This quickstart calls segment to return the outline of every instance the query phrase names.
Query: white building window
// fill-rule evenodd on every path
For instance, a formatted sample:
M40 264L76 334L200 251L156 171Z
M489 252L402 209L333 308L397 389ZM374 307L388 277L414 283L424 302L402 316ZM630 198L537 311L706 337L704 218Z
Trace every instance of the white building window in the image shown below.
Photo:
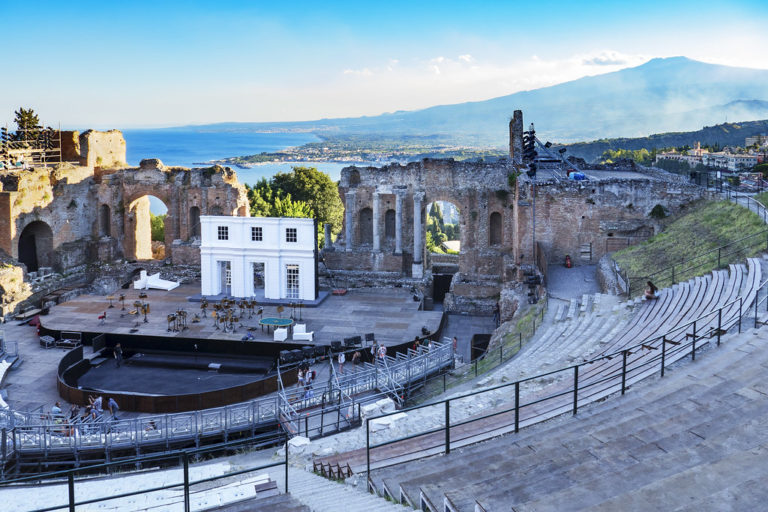
M290 242L294 243L297 242L297 229L295 228L286 228L286 242Z
M287 298L292 299L297 299L300 297L299 288L299 265L286 265L286 282Z
M218 233L218 240L227 240L229 239L228 232L228 226L218 226L217 235Z
M251 240L254 241L259 242L263 241L263 234L262 227L258 226L256 227L251 227Z

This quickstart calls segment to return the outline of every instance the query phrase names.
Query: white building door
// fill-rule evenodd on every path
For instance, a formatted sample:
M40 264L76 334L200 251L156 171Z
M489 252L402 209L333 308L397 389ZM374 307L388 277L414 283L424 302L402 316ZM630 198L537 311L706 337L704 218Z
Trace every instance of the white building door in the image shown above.
M300 296L299 265L286 265L286 290L288 299L298 299Z
M258 298L265 298L265 264L262 262L256 262L252 264L253 291L252 295Z
M232 281L231 262L229 261L219 261L220 287L219 293L225 295L231 295L231 279Z

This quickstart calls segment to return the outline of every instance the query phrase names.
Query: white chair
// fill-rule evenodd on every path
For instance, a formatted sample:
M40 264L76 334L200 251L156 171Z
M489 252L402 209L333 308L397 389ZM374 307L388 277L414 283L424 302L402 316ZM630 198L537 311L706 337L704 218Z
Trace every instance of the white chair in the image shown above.
M308 341L313 342L313 331L307 332L306 329L306 324L296 324L293 330L293 341Z
M274 341L284 341L287 339L288 335L288 329L286 328L276 328L274 331Z

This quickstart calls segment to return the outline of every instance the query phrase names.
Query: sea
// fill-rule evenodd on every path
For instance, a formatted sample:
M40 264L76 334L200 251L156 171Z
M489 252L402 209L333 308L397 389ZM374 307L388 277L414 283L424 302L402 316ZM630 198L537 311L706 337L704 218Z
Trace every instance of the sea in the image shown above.
M311 133L261 133L241 131L215 131L184 127L164 129L122 129L125 138L128 164L136 167L143 158L159 158L165 165L189 167L199 167L206 166L208 162L229 157L251 155L263 152L273 152L321 140ZM252 185L264 178L268 179L280 172L290 172L293 166L299 165L313 167L328 174L333 181L338 181L341 169L352 164L331 162L303 162L299 163L273 163L259 164L246 169L235 167L240 183ZM163 214L166 210L165 205L157 198L150 196L150 209L155 214Z

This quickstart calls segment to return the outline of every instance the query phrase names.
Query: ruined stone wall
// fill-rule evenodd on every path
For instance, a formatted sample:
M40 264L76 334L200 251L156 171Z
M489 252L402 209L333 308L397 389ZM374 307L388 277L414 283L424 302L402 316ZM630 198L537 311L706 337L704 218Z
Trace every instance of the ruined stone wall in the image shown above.
M80 164L89 167L100 167L109 168L125 166L126 158L126 144L122 134L119 130L112 130L105 132L89 130L79 135L80 155L81 157Z
M417 262L426 260L424 240L428 204L438 200L452 202L460 212L461 253L459 264L461 271L466 275L501 276L504 254L514 248L512 234L514 192L509 189L507 176L511 169L507 161L488 163L458 162L451 159L440 160L426 159L406 165L394 164L380 168L362 168L352 167L343 169L339 189L346 210L351 210L354 228L350 230L351 244L348 244L347 227L348 214L343 229L333 248L329 269L339 264L344 270L362 266L375 271L396 271L404 268L408 271L405 261L409 260ZM402 242L400 254L395 249L395 239L386 239L385 212L390 209L397 210L397 194L402 196ZM368 234L361 230L361 213L365 210L378 211L373 202L376 194L379 202L378 215L373 218L380 241L379 250L375 250ZM489 235L490 215L497 212L501 221L501 239L492 245ZM421 247L414 247L414 209L418 203L421 213Z
M634 177L630 179L617 178L578 182L566 180L560 182L550 181L537 184L535 208L536 222L536 239L548 254L550 262L562 263L566 255L570 255L574 263L596 263L604 254L643 240L658 232L656 221L649 216L655 205L660 204L670 213L677 213L688 204L706 196L706 191L694 185L670 182L652 177ZM524 262L529 264L532 251L531 238L532 228L531 215L533 208L530 180L521 178L519 216L517 228L519 233L519 253L524 255ZM591 247L591 261L582 256L582 249L586 250Z
M177 264L199 264L199 236L195 235L194 223L199 223L199 215L227 215L248 216L249 212L247 197L244 186L239 183L235 171L218 166L194 169L164 166L159 160L144 160L139 168L129 169L102 175L95 187L98 203L110 207L113 235L117 237L117 251L129 259L151 259L151 236L148 231L148 219L149 211L146 196L151 195L160 199L168 209L165 225L165 256Z

